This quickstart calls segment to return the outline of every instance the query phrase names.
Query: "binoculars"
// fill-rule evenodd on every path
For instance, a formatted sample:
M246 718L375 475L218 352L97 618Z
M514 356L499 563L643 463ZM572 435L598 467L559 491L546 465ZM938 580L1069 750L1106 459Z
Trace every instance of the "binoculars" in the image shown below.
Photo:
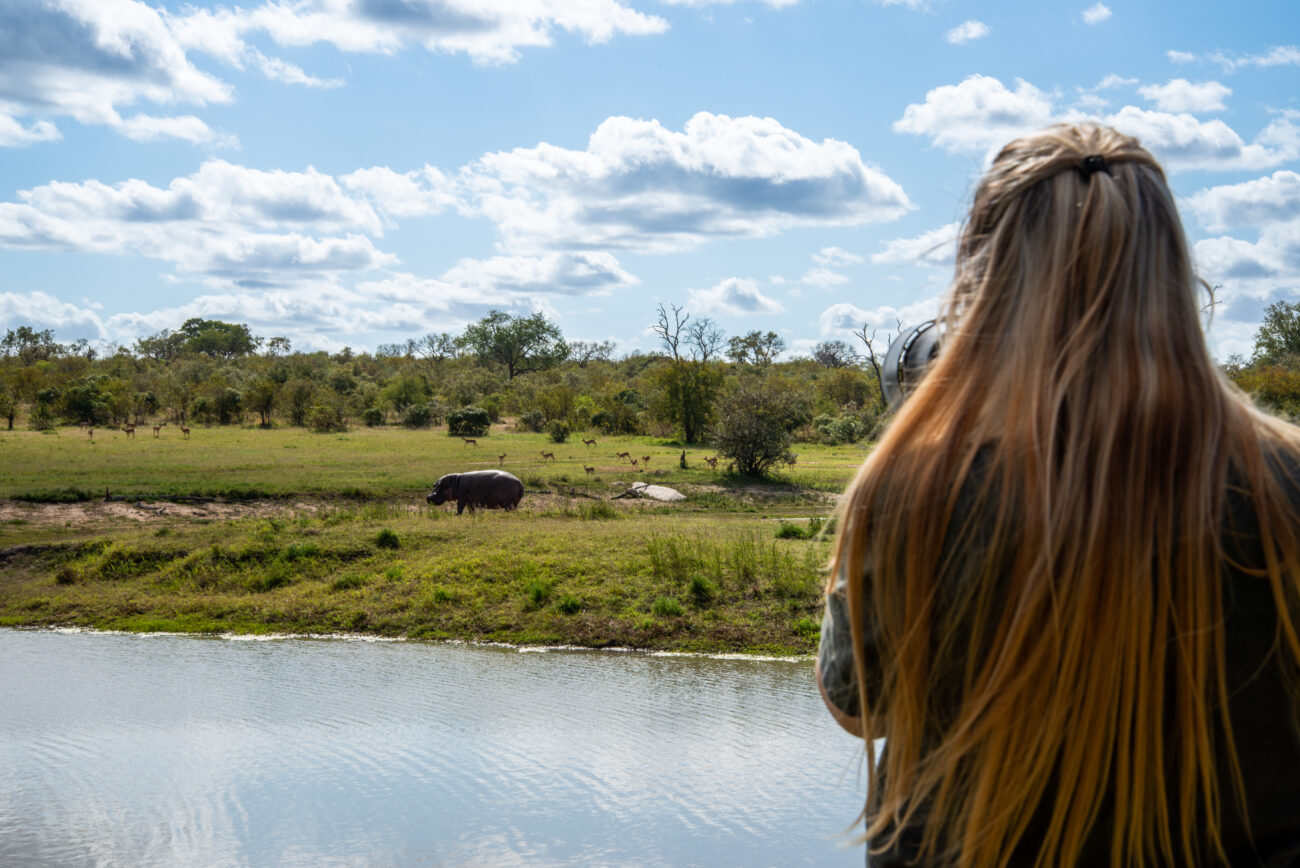
M882 373L882 389L890 410L897 409L920 381L928 365L936 356L939 348L937 324L935 320L928 320L903 332L890 344L886 353Z

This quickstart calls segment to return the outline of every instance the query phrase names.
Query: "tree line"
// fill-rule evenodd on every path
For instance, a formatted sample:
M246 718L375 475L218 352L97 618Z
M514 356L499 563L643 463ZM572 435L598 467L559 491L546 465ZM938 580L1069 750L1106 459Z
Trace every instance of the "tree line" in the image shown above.
M449 433L482 434L487 423L509 420L520 430L550 431L554 438L576 431L663 436L688 444L714 443L745 473L758 474L793 457L788 446L797 440L843 443L860 440L878 427L884 408L877 378L860 354L843 341L823 341L808 357L780 360L786 344L774 331L729 336L709 318L693 318L682 307L659 307L651 327L659 342L658 351L616 354L613 343L570 340L541 313L518 317L495 309L457 334L434 333L378 347L374 352L296 350L288 338L255 336L246 324L196 318L123 346L97 347L84 340L60 343L53 332L20 325L0 338L0 417L11 431L17 425L46 430L65 423L104 427L132 424L299 426L326 433L364 426L448 427ZM753 440L754 448L724 449L730 441Z
M17 423L44 430L63 424L106 426L167 421L175 424L301 426L325 433L355 425L424 428L448 424L450 433L483 434L488 424L509 418L520 430L549 431L558 439L575 430L674 437L684 444L714 443L745 473L760 473L792 458L792 442L850 443L875 434L886 412L879 381L883 340L866 325L857 333L862 350L838 340L820 342L807 357L781 360L786 344L774 331L729 336L710 318L694 318L681 307L659 305L649 326L659 351L616 354L612 342L571 341L541 313L517 317L496 309L455 335L444 331L378 347L375 352L295 350L287 337L258 337L244 324L195 318L135 341L131 346L96 347L85 340L59 343L52 332L21 325L0 339L0 417L11 431ZM1300 303L1278 302L1268 307L1250 358L1232 355L1224 365L1225 374L1269 410L1300 418Z

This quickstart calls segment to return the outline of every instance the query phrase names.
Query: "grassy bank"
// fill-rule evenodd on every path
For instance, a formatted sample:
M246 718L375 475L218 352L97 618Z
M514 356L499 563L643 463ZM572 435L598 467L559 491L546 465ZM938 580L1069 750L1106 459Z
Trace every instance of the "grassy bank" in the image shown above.
M855 448L811 450L778 484L752 486L706 467L703 452L688 449L688 468L679 468L680 446L630 438L556 447L540 435L494 432L477 450L442 434L383 429L320 437L296 430L195 430L191 438L144 442L98 433L93 447L83 433L66 429L54 436L21 431L1 438L8 458L0 482L0 625L73 625L132 630L271 632L362 632L393 636L712 651L808 652L815 646L827 539L797 539L809 516L824 515L862 456ZM459 515L423 505L423 491L442 473L498 464L499 453L530 489L519 511ZM671 505L615 497L633 479L669 485L688 494L685 503ZM255 503L176 505L164 496L243 493ZM100 493L94 501L59 504L47 493L69 489ZM620 450L651 457L651 473L638 472L615 456ZM103 488L139 501L103 503ZM555 463L527 455L554 450Z

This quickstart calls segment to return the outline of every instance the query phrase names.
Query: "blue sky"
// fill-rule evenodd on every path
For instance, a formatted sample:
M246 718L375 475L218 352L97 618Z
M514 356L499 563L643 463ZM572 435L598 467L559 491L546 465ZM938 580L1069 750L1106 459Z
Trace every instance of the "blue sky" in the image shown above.
M1294 0L1073 3L867 0L247 0L243 5L107 0L3 0L0 4L0 327L53 328L59 338L125 343L196 316L249 323L256 334L289 336L299 349L358 349L463 327L492 309L547 313L571 339L613 340L622 352L655 347L647 328L661 302L716 321L730 334L776 330L795 354L869 324L882 331L927 317L949 280L955 227L989 154L1015 135L1064 119L1097 118L1137 136L1166 164L1203 277L1223 289L1209 341L1217 356L1249 351L1265 305L1300 298L1300 10Z

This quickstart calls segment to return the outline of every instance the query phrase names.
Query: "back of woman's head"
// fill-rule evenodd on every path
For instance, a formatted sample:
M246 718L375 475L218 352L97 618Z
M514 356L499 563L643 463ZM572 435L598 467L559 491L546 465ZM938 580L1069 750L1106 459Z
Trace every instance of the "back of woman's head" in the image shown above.
M1279 488L1265 468L1264 454L1294 441L1283 428L1261 416L1227 386L1207 351L1200 323L1199 287L1172 196L1159 165L1136 141L1102 125L1056 126L1005 146L980 183L959 243L955 277L940 318L941 352L876 446L848 493L834 569L868 580L848 583L855 640L870 629L882 654L880 680L858 671L867 726L889 739L882 769L873 771L867 835L888 846L906 826L924 826L924 855L963 865L1003 865L1032 823L1043 832L1038 864L1072 864L1102 816L1110 818L1109 859L1116 864L1193 862L1219 849L1220 804L1241 789L1234 759L1232 780L1219 781L1214 756L1233 751L1223 664L1220 523L1230 465L1256 494L1271 579L1281 599L1284 560L1294 566L1296 543ZM1293 654L1300 651L1287 621Z

